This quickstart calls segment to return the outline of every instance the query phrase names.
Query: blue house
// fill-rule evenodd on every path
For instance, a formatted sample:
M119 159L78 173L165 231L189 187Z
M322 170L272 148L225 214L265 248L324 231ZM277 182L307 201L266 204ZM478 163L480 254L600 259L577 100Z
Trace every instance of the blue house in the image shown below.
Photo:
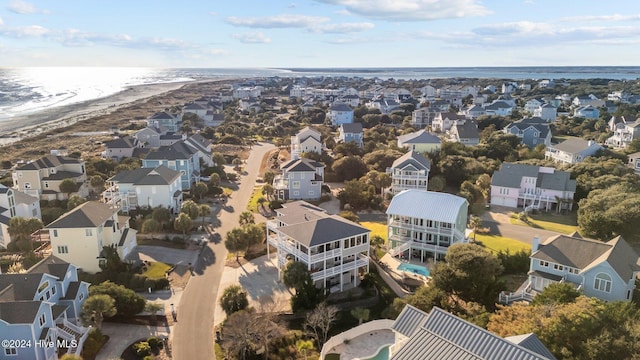
M524 119L510 124L503 130L505 133L514 135L520 138L523 144L530 148L534 148L538 145L543 144L550 147L552 137L549 125L546 121L540 118L531 118L529 119ZM535 120L539 119L539 121Z
M581 117L589 119L595 119L599 118L600 114L599 109L591 105L587 105L585 106L581 106L575 109L574 112L574 117Z
M156 113L150 117L147 121L147 126L158 128L163 127L167 129L167 131L175 132L179 130L179 125L182 120L180 114L172 114L164 111L162 112Z
M142 160L142 167L147 168L155 168L162 165L176 171L181 172L181 184L183 190L190 189L191 185L200 175L200 166L198 150L181 141L169 146L163 146L156 150L148 154L146 158Z
M349 123L345 124L341 124L339 130L339 134L337 142L347 143L348 142L355 142L359 147L363 147L363 128L361 123Z
M0 353L0 359L47 359L58 359L58 346L66 342L66 353L79 355L90 329L80 325L79 320L82 306L88 295L88 283L79 281L77 267L50 255L23 274L0 274L0 332L4 339L20 340L22 345L13 344L5 345Z

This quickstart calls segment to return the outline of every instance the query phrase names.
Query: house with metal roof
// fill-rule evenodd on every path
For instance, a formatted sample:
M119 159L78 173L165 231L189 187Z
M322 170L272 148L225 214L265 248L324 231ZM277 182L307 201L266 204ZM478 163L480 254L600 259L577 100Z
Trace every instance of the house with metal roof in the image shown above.
M427 153L439 151L441 147L441 140L434 134L430 133L423 129L416 132L398 136L397 143L398 147L402 147L422 153Z
M317 287L329 289L333 292L340 291L359 285L359 277L367 273L369 269L370 230L337 215L328 214L325 210L303 201L298 201L284 204L282 209L277 209L275 219L267 221L267 243L277 249L277 266L279 274L290 260L303 262L311 273L312 280Z
M604 148L592 140L586 140L576 137L572 137L556 145L550 145L545 152L545 158L550 159L556 162L564 164L573 164L581 162L587 157L595 155L599 151Z
M82 197L88 196L88 190L85 163L82 159L78 159L65 156L47 155L39 159L16 168L12 174L14 189L19 190L29 195L37 197L42 200L59 200L67 198L67 194L61 192L59 188L60 183L66 179L71 179L75 181L78 187L77 194Z
M607 301L631 301L636 284L637 276L640 272L640 258L634 249L620 236L614 238L606 242L584 238L577 233L572 234L552 236L539 245L538 237L533 240L528 282L522 294L501 294L501 302L509 303L521 295L528 295L531 299L550 284L561 282L569 283L582 292L587 296L594 297Z
M49 256L30 268L27 273L13 274L0 274L0 332L5 338L17 342L3 347L0 358L5 359L18 359L51 360L58 359L58 341L72 345L63 350L70 354L80 355L90 329L80 325L80 315L82 306L88 295L89 283L78 280L78 267L53 256Z
M128 171L122 171L106 180L108 187L102 194L102 201L114 207L118 207L124 212L141 207L163 207L168 209L174 214L179 214L183 198L181 183L181 176L180 172L170 169L163 165L154 168L141 168Z
M522 207L528 210L533 209L548 211L554 209L558 212L565 210L571 211L573 204L573 199L576 189L576 181L571 179L569 173L548 167L511 163L503 163L499 170L495 171L491 180L490 203L494 205L505 206L513 208Z
M397 336L394 344L390 346L390 360L399 360L432 359L447 360L556 360L553 355L533 333L503 338L460 318L437 307L433 307L428 314L410 305L406 305L391 327Z
M11 241L11 236L8 230L9 223L12 217L34 218L41 219L41 212L39 199L35 197L5 186L0 183L0 247L5 249Z
M343 143L352 142L356 143L359 147L363 147L363 128L361 123L349 123L347 124L341 124L339 128L339 134L336 140L337 143Z
M324 164L305 158L298 159L293 159L281 165L282 174L274 176L273 186L276 197L281 200L296 199L320 199L324 175Z
M443 259L450 245L469 242L465 234L469 204L466 199L452 194L413 189L409 189L396 194L393 198L386 212L388 220L389 255L400 256L410 259L417 256L422 262L429 258Z
M291 152L290 150L292 159L298 159L302 153L313 153L320 154L322 153L323 145L321 141L321 133L318 131L308 126L299 131L297 134L291 137L291 146L290 144Z
M198 150L182 141L180 141L168 146L162 146L156 150L149 153L142 161L142 168L156 168L161 165L163 165L173 170L181 173L181 186L182 190L190 189L192 184L200 178L200 158L198 154Z
M547 146L551 146L551 140L552 136L549 125L544 119L535 117L533 118L528 118L517 121L510 124L503 129L504 133L514 135L520 138L523 144L530 148L534 148L542 143ZM534 120L539 119L539 122Z
M136 230L129 227L129 216L118 216L119 208L97 201L90 201L79 205L61 216L56 220L46 226L44 230L50 240L53 255L80 268L85 272L92 273L101 271L100 265L104 260L103 247L114 246L120 258L124 260L136 245Z
M427 190L428 184L428 178L431 164L429 159L416 151L411 150L394 161L391 167L386 169L386 173L392 177L392 182L391 186L388 190L395 195L402 191L409 189L416 189Z

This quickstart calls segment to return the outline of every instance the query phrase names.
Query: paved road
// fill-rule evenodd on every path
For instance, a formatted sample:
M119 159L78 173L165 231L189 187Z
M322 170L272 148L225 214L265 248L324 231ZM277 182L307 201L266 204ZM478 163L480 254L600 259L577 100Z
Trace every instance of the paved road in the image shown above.
M195 274L190 280L183 294L177 310L178 321L172 338L173 354L175 359L215 359L213 344L214 337L213 332L215 301L227 253L222 240L220 240L205 247L196 265ZM223 234L237 226L239 214L244 210L252 192L263 156L269 151L275 148L272 144L255 144L245 166L246 174L242 176L239 187L221 210L219 218L221 225L216 229L216 233Z

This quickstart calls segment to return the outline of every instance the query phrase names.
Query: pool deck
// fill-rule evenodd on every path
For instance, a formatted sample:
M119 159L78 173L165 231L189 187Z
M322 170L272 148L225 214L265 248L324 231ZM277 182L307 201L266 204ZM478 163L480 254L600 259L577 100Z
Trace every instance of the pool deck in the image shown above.
M375 330L352 339L347 344L341 343L332 348L328 353L336 353L340 354L340 360L368 359L376 355L380 349L384 346L393 344L395 340L395 336L393 331L389 329L382 329L380 330Z
M429 278L414 273L409 271L405 271L397 270L401 263L406 263L426 267L430 272L433 268L434 264L432 259L428 259L427 261L423 263L418 260L406 261L400 261L399 259L388 254L385 254L380 261L386 268L387 272L397 281L402 281L403 278L409 277L418 280L424 281L426 283Z

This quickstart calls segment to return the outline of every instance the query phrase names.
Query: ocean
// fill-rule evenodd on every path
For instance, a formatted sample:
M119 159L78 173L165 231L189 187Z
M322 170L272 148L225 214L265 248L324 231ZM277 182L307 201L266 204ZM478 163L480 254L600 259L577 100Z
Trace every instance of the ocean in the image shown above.
M339 76L390 79L419 79L463 77L468 78L488 78L522 80L527 79L575 79L602 78L618 80L634 80L640 78L640 67L577 67L483 67L451 68L293 68L271 69L262 68L248 69L179 68L173 69L88 67L0 68L0 121L11 121L12 117L38 112L51 108L104 97L117 93L131 86L148 84L190 81L208 79L224 79L279 76L284 77L292 77Z

